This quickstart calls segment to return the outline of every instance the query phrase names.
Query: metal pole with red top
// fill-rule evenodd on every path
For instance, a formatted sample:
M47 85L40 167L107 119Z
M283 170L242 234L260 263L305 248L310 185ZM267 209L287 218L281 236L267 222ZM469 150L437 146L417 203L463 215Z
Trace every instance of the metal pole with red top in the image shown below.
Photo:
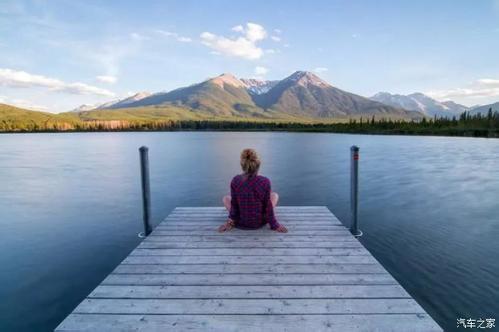
M352 234L356 237L362 236L362 232L358 228L358 173L359 151L359 147L355 145L351 147L351 209L351 221L350 230Z

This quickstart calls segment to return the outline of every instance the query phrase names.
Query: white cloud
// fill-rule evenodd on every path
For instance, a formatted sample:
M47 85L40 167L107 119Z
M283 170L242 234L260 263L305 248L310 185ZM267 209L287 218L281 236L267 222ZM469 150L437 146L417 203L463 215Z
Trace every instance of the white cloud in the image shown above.
M62 86L54 89L56 91L60 91L69 93L73 94L94 95L98 95L112 97L115 95L113 92L100 88L83 83L76 82L74 83L66 83Z
M279 29L274 29L273 31L275 32L273 33L280 34L283 32Z
M17 71L9 69L4 68L0 68L0 84L5 86L16 87L28 87L32 86L45 87L53 87L58 86L63 84L63 82L59 80L38 75L33 75L23 71Z
M192 42L192 39L188 37L182 36L177 33L169 31L161 30L156 30L156 32L166 37L175 39L176 40L179 42L183 42L185 43Z
M107 39L101 43L97 44L79 41L73 42L67 47L71 48L75 59L79 59L83 66L87 66L90 64L95 64L101 75L119 77L123 60L132 56L135 56L141 53L143 42L135 39L132 43L129 35L126 35L115 38Z
M58 79L46 77L41 75L30 74L26 72L3 68L0 68L0 85L18 88L27 88L36 87L47 88L50 90L72 94L85 95L94 95L111 97L115 95L113 92L83 83L78 82L70 83L64 82Z
M257 43L267 37L267 33L262 26L254 23L247 23L245 27L237 25L231 29L243 35L235 38L230 38L222 36L219 36L209 32L203 32L200 36L203 44L215 51L221 54L229 56L239 57L250 60L255 60L260 58L263 56L264 52L262 48L258 47Z
M252 42L256 42L262 40L266 38L267 34L264 28L260 25L253 23L247 23L246 25L247 27L245 31L242 31L246 33L246 38Z
M101 76L97 76L96 79L101 82L106 83L112 84L116 83L117 79L115 76L103 75L99 75Z
M478 83L489 86L495 86L499 87L499 80L497 79L483 78L485 79L481 79L477 80Z
M242 32L244 31L244 27L241 25L236 25L238 26L234 26L231 30L237 32Z
M130 34L130 36L133 40L140 41L149 39L148 37L135 32L134 32Z
M272 36L270 37L273 41L278 42L282 41L281 40L281 38L277 36Z
M184 37L180 36L177 39L177 41L182 42L191 42L192 40L192 39L188 37Z
M499 79L482 78L470 83L468 86L464 87L450 89L444 90L438 90L426 92L426 94L432 97L437 99L444 100L454 98L478 98L495 97L499 97Z
M328 71L328 68L324 67L318 67L313 70L313 71L317 73L323 73Z
M259 76L263 76L267 74L268 73L268 69L262 66L256 66L255 69L255 75Z

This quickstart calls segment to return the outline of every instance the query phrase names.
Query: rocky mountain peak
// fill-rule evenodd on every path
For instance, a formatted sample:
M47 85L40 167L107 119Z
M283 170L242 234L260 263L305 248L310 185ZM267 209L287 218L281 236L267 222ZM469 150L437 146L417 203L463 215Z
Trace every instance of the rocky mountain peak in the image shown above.
M285 79L285 80L296 83L296 84L304 86L313 85L325 87L330 86L330 84L329 84L313 73L312 72L304 71L297 71L292 74L292 75Z
M225 84L231 85L237 87L245 88L245 84L243 82L233 75L229 73L223 73L223 74L217 77L210 79L209 81L219 86L219 87L223 88Z
M374 95L371 99L394 107L398 107L412 111L418 111L428 116L442 116L451 117L460 114L467 107L451 102L440 102L422 93L417 92L406 95L396 94L391 94L387 92L381 92Z
M152 95L152 93L146 91L142 91L132 95L126 99L137 101L135 100L140 100L144 98L148 97Z

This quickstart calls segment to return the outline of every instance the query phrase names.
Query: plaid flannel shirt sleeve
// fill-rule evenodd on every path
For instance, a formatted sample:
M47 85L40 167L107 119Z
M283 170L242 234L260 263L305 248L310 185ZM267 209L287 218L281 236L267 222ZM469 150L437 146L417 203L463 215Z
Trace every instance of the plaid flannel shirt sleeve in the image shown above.
M264 200L263 204L264 214L265 221L269 223L270 227L274 230L277 229L280 225L277 221L275 215L273 206L271 200L271 183L269 179L265 184L264 193Z
M235 181L233 180L230 185L231 191L231 207L230 211L229 216L228 216L231 220L236 221L239 219L240 215L240 211L239 207L237 194L236 185Z

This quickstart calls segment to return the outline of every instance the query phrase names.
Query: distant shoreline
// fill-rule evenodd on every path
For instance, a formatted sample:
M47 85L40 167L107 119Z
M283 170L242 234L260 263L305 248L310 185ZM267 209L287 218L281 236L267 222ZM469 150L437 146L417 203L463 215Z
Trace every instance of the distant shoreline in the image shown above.
M100 120L86 120L67 118L48 119L44 118L35 120L30 112L31 117L6 117L0 120L0 133L50 133L59 132L63 133L76 132L134 132L201 131L228 131L251 132L265 131L284 132L306 132L385 135L406 135L499 138L499 112L490 110L487 115L475 114L464 112L457 118L424 118L418 121L413 121L402 120L369 118L345 119L341 122L309 122L272 120L268 119L259 121L242 119L233 120L223 119L191 119L187 120L173 119L165 119L145 120L141 119L125 120L112 119Z
M31 131L1 131L0 134L46 134L55 133L59 134L82 133L124 133L169 132L270 132L293 133L320 133L343 134L370 135L397 136L423 136L446 137L462 137L485 138L499 138L499 130L488 132L481 130L453 130L449 131L445 130L440 132L434 131L419 131L391 130L381 131L377 130L347 131L323 130L319 129L282 129L276 128L244 129L230 128L216 129L212 128L200 129L186 129L163 129L153 130L149 129L137 130L124 129L116 130L57 130Z

